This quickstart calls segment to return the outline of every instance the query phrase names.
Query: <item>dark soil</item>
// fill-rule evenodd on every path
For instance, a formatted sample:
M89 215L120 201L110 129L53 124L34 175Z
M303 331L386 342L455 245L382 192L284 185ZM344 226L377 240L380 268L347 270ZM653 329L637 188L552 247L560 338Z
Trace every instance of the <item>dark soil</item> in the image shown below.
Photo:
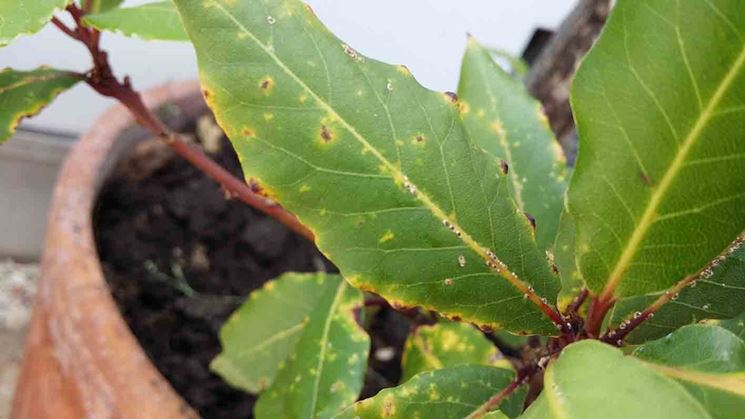
M120 163L114 175L106 181L99 199L95 219L95 229L98 251L113 295L130 327L155 365L187 402L206 418L227 418L250 417L256 397L231 387L209 370L209 363L220 351L218 332L221 325L243 301L250 291L286 271L336 270L318 251L313 244L239 201L226 199L220 187L155 139L139 145L128 159ZM368 326L373 344L363 397L371 396L385 386L395 385L399 378L401 350L409 325L402 316L387 308L372 310ZM186 132L197 133L205 148L214 152L213 158L237 176L241 176L238 161L227 140L221 135L210 135L208 130L187 127Z

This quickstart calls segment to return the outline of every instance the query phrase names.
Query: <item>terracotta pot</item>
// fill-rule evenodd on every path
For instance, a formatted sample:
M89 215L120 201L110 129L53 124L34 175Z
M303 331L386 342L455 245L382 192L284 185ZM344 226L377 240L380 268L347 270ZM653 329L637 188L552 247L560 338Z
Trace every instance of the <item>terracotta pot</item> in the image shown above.
M197 416L152 364L123 319L110 293L96 252L92 223L92 213L101 185L117 162L132 146L148 136L141 130L128 129L134 122L127 110L117 105L105 113L71 150L60 173L54 193L42 262L38 293L28 334L22 368L13 404L12 418L188 418ZM166 85L148 92L145 100L152 108L171 102L181 107L187 116L196 116L207 111L196 81Z

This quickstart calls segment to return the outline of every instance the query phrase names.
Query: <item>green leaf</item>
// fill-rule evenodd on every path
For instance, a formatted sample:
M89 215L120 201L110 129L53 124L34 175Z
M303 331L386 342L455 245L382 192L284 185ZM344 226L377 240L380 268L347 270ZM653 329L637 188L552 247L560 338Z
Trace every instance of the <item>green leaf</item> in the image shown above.
M710 277L697 279L694 284L681 291L678 298L665 304L655 313L653 318L646 320L628 336L627 341L637 343L659 338L686 324L694 323L703 319L731 319L745 311L745 246L742 246L729 255L721 264L713 269ZM642 311L663 293L652 294L621 299L610 314L611 324L617 325L638 311Z
M708 324L713 324L729 330L741 339L745 339L745 311L741 315L735 318L727 320L720 320L716 321L708 322Z
M424 372L417 375L403 384L393 388L384 389L373 397L358 402L342 411L336 418L344 418L375 419L383 417L400 418L419 418L438 419L463 418L474 412L493 396L509 385L514 377L514 370L486 366L462 365L455 367ZM503 401L499 407L501 411L513 417L520 413L525 391L519 391Z
M265 284L262 289L252 292L247 300L228 320L221 328L220 337L223 350L212 362L210 367L232 385L254 393L265 390L272 382L281 362L287 358L302 334L311 314L316 308L322 296L331 289L336 290L341 280L336 275L288 273Z
M81 80L81 76L74 73L43 67L30 71L18 71L7 68L0 71L0 143L8 139L15 131L22 118L33 116L62 92L68 89Z
M569 208L578 229L577 246L579 268L589 287L606 298L641 295L660 291L693 274L722 251L745 227L745 192L741 184L745 176L745 119L742 112L745 108L745 24L741 0L680 1L659 0L655 1L619 1L596 45L584 60L575 78L571 99L580 139L579 156L569 192Z
M544 419L551 418L551 412L549 408L548 402L545 395L546 392L542 392L538 397L525 411L522 415L519 416L520 419Z
M450 322L418 327L407 339L404 348L402 363L402 373L401 382L405 382L418 373L430 370L446 368L466 364L474 364L493 365L500 362L505 362L495 345L480 332L470 325L463 323Z
M685 387L705 408L712 418L739 418L745 410L745 343L736 335L722 327L701 325L688 325L662 339L645 344L634 351L634 355L653 364L652 368L665 375L675 379Z
M32 34L38 31L50 21L54 12L58 9L65 7L70 1L68 0L0 0L0 47L7 45L18 36L23 35Z
M276 419L283 418L328 418L356 400L362 387L370 344L369 337L356 322L354 310L363 304L363 294L335 276L334 281L338 286L327 289L318 302L301 336L290 355L281 365L273 383L260 397L255 408L256 417ZM274 313L279 317L284 313Z
M551 417L577 419L602 417L607 419L646 418L654 419L661 418L709 418L708 414L698 402L680 384L652 370L636 358L624 355L620 350L594 340L584 340L567 347L556 361L551 363L544 376L544 392Z
M557 305L563 312L585 286L585 284L577 268L575 257L575 231L576 227L568 211L564 210L561 214L558 230L554 246L554 261L559 271L562 286L557 299Z
M491 411L482 416L483 419L508 419L509 417L500 411L496 410L498 411Z
M548 124L540 103L531 97L522 83L507 73L492 59L490 51L480 45L473 37L469 37L467 50L463 58L458 93L464 109L462 113L465 125L472 139L489 153L508 164L511 191L521 209L534 217L536 221L536 240L539 248L548 250L552 245L556 235L566 187L566 168L565 157Z
M122 0L86 0L89 5L90 3L89 9L90 13L99 13L107 11L117 7L124 1Z
M171 0L145 4L140 6L121 8L117 8L99 13L85 16L83 22L88 26L104 31L110 31L147 40L189 41L177 12Z
M257 178L266 191L314 231L318 247L337 265L346 279L359 288L375 292L397 305L423 307L479 324L524 333L556 334L555 328L540 309L541 299L554 300L558 285L541 249L536 248L529 223L509 195L509 177L500 175L498 162L470 141L459 121L458 106L449 95L423 89L403 66L391 66L365 57L331 34L302 2L294 0L241 1L175 0L197 52L204 93L219 122L233 142L247 177ZM496 256L507 268L499 268Z

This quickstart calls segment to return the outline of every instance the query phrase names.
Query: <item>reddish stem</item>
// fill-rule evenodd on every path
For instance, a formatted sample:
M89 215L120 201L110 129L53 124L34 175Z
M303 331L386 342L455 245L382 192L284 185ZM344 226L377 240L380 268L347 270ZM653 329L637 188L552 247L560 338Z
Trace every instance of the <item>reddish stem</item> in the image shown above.
M589 294L589 290L584 287L581 291L569 305L566 310L566 314L572 315L573 314L577 314L580 308L585 301Z
M701 277L707 278L712 274L714 269L738 248L745 243L745 236L741 235L736 239L722 252L715 258L702 268L693 274L681 280L662 294L649 306L642 311L634 313L631 318L624 319L616 329L609 330L599 339L605 342L618 346L622 345L625 339L633 330L655 314L665 304L678 298L679 293L683 291L687 286L691 286L695 281Z
M69 36L74 39L79 40L77 33L72 29L68 27L56 17L53 16L51 21L56 27Z
M101 95L115 98L133 114L137 122L157 137L163 139L175 152L221 185L230 197L236 197L251 206L276 219L297 233L313 241L315 235L293 215L274 202L252 191L248 184L234 176L207 156L200 148L190 145L168 129L166 125L145 105L140 94L132 88L128 76L121 82L114 76L108 61L108 54L99 48L100 32L80 25L84 12L73 3L67 7L77 25L74 31L55 18L51 21L63 32L84 44L89 51L93 61L93 68L86 76L86 82Z
M588 337L593 338L598 338L600 334L600 330L602 326L602 323L608 311L613 305L615 302L615 298L607 298L595 297L592 301L585 324L584 329Z

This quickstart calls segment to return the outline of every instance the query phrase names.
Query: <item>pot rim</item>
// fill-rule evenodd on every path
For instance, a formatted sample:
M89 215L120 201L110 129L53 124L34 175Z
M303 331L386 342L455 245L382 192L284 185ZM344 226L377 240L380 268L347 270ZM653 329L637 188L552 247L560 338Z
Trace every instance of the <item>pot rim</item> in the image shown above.
M97 253L94 239L92 215L101 186L116 163L137 140L124 140L122 134L136 122L124 106L117 105L104 112L72 148L61 169L54 192L49 216L36 299L26 341L23 361L12 406L12 418L143 417L184 418L197 416L151 362L121 315L107 285ZM145 103L153 109L170 102L179 104L190 117L208 110L202 99L198 80L164 84L144 93Z

